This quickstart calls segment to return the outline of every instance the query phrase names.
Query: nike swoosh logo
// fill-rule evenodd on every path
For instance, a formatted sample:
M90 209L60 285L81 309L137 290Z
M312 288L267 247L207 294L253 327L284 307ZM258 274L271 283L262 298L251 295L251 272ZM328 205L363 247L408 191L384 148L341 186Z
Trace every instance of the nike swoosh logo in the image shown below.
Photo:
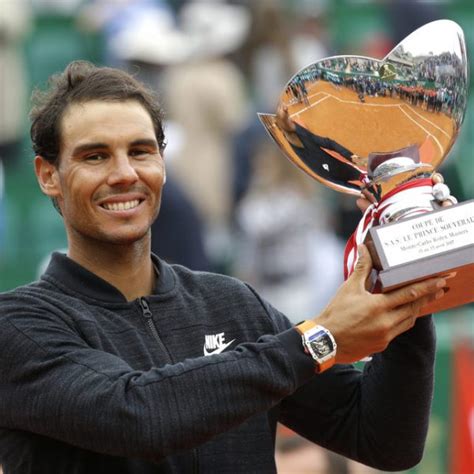
M236 340L234 339L229 342L218 348L212 351L209 351L207 350L205 344L203 349L204 353L204 356L207 356L215 354L219 354L225 350L228 347Z

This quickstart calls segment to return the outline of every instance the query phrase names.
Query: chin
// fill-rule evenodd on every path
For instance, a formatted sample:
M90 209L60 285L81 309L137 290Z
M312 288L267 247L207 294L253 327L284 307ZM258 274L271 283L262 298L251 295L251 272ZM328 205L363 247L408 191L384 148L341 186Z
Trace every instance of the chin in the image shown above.
M86 242L102 247L104 245L112 245L125 246L135 244L141 241L148 242L150 235L151 222L147 219L146 221L139 224L131 225L100 225L94 226L90 225L86 226L72 226L67 228L67 232L70 240L76 241L79 246L82 242L87 245Z
M105 240L112 244L123 245L130 245L143 240L147 237L149 233L147 230L143 232L118 232L113 234L109 234Z
M136 243L145 239L149 236L150 232L150 226L145 226L140 228L135 228L129 229L119 228L115 230L104 230L94 236L95 240L115 245L130 245Z

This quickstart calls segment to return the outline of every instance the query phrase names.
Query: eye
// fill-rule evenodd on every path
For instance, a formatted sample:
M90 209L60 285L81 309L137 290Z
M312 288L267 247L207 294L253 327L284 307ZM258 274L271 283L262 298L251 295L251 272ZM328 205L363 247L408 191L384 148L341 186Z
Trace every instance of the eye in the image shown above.
M103 153L95 153L88 155L85 157L86 161L91 162L98 162L102 161L106 159L106 155Z
M138 158L143 157L151 153L148 150L144 149L134 149L129 152L130 156Z

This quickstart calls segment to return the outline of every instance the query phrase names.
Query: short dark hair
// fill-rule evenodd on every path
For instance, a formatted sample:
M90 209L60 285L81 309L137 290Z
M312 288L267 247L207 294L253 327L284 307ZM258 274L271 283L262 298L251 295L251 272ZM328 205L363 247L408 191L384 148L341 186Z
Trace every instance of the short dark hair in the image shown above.
M60 126L62 117L68 105L97 100L110 101L122 101L133 100L137 101L147 110L152 120L160 150L164 150L165 140L163 128L163 113L156 94L128 73L124 71L107 67L98 67L88 61L78 60L70 63L63 72L52 76L48 81L49 88L44 91L37 89L33 92L32 101L33 105L30 113L31 127L30 134L35 154L41 156L51 163L57 165L60 151Z

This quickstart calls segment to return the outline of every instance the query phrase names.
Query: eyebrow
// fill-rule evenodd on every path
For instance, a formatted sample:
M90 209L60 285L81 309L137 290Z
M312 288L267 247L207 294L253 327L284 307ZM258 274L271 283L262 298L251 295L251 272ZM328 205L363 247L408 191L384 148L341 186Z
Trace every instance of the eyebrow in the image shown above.
M152 147L159 148L158 142L154 139L139 139L130 143L130 146L140 146L140 145Z
M89 151L101 149L105 149L110 148L108 144L100 142L95 142L91 143L87 143L82 145L77 146L73 151L72 155L75 156L82 153ZM158 149L159 147L157 141L154 139L136 139L128 145L132 147L137 146L145 146L152 147Z

